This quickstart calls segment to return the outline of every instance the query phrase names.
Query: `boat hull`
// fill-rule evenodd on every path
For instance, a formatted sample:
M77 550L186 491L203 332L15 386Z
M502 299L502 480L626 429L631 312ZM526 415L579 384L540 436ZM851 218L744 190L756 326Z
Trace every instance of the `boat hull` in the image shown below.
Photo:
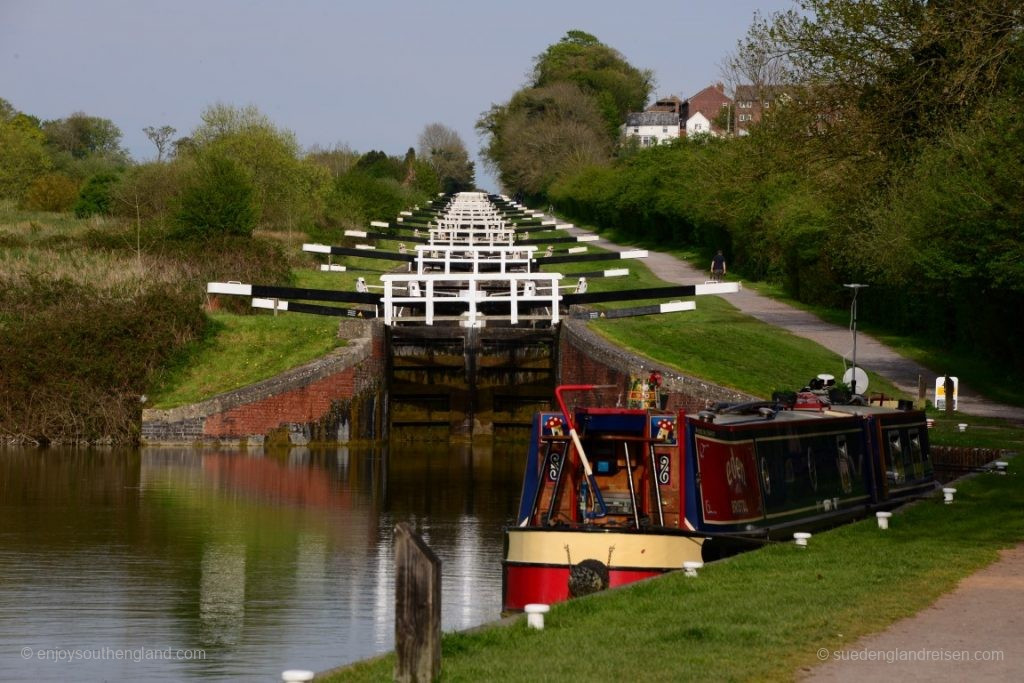
M503 610L522 610L526 604L560 602L572 597L569 588L570 567L586 560L596 560L608 568L608 587L620 586L682 568L685 561L701 561L702 538L668 530L616 530L598 527L572 529L524 527L506 529L506 550L503 565Z

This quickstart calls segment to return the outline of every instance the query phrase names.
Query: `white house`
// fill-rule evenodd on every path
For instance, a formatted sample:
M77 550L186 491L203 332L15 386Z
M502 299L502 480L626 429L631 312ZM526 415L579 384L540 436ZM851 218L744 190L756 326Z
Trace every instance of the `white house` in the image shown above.
M658 110L627 114L627 120L622 128L625 138L635 137L639 139L639 146L646 147L663 144L680 137L680 124L678 114Z
M711 122L702 113L698 111L688 118L685 123L686 137L692 137L696 135L716 134L712 131Z

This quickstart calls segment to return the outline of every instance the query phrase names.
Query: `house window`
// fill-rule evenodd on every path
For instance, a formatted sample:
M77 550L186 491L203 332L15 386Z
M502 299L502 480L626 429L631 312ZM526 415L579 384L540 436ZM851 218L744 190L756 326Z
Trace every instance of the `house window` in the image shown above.
M667 127L663 127L662 130L663 133L667 133L668 132L668 128Z
M633 130L634 134L639 134L639 127L634 127Z
M764 109L766 109L770 108L770 101L764 101L762 105Z

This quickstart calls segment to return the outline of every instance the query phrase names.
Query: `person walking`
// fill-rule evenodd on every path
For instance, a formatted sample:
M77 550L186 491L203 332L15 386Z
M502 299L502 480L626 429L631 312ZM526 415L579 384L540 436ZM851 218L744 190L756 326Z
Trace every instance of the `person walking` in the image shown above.
M726 271L726 264L722 250L718 250L713 259L711 265L711 270L712 280L715 282L721 282L724 278Z

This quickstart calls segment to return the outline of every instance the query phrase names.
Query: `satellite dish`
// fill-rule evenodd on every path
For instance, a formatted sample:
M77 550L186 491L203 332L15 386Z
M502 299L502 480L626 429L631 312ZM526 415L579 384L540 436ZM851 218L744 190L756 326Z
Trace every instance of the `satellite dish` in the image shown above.
M842 378L844 384L851 386L854 379L856 380L856 394L864 394L868 386L868 378L866 373L860 366L852 367L846 370Z

